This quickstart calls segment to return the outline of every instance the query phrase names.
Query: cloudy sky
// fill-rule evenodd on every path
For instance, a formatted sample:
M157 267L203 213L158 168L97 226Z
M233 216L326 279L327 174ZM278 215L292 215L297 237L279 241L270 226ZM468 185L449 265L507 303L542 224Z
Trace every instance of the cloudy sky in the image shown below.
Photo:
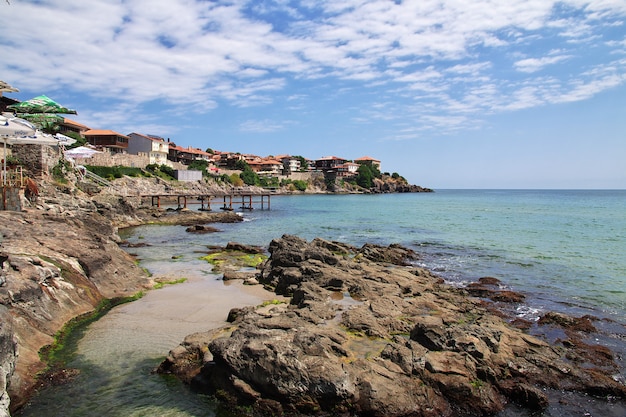
M23 101L43 93L79 113L71 118L92 128L160 135L181 145L263 155L292 154L314 159L329 155L352 159L367 155L382 160L382 171L397 172L415 184L437 188L626 188L626 0L340 0L37 0L3 0L0 4L0 79L21 90L6 96Z

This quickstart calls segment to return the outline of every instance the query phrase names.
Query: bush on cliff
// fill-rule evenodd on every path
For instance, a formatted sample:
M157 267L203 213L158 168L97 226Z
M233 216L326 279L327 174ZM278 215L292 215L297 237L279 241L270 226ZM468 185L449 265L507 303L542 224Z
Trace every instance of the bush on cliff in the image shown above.
M171 180L175 179L175 173L173 168L163 164L161 165L154 164L150 164L146 166L146 170L159 177L167 180Z
M103 178L111 180L118 178L122 178L123 176L138 177L145 175L140 168L129 167L119 166L110 167L100 166L95 166L87 165L86 168L91 172Z
M242 172L240 175L241 180L247 185L256 185L259 183L259 179L258 174L257 174L248 166L246 166L246 167Z

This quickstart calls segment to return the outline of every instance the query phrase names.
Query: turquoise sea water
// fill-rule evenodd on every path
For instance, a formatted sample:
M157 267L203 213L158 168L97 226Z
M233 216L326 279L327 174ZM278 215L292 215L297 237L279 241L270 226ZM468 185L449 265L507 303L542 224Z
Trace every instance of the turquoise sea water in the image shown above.
M478 190L443 190L433 193L414 194L277 196L272 198L270 210L245 212L245 225L225 225L222 233L205 238L219 244L233 240L266 246L272 238L288 233L311 239L317 237L359 245L369 242L382 244L399 243L415 249L423 255L422 264L434 270L451 282L462 284L484 276L495 276L512 288L535 297L536 308L553 308L555 303L604 314L618 319L626 317L626 191Z
M558 311L577 316L588 314L603 319L595 323L601 331L591 343L602 343L617 352L623 379L626 359L626 191L480 190L440 190L433 194L271 196L271 210L244 211L244 223L214 225L222 232L202 235L186 233L183 226L144 226L123 232L123 237L132 243L148 243L147 247L131 249L141 260L141 265L156 274L196 275L196 282L164 289L111 313L88 329L78 345L77 360L72 365L84 370L77 383L44 392L22 415L79 416L113 415L206 416L222 415L204 398L189 393L183 386L148 372L183 338L170 330L177 327L182 335L190 333L184 326L192 321L194 312L184 312L177 323L168 323L166 318L156 317L160 331L150 327L147 312L153 316L168 301L154 301L157 293L169 300L185 297L191 303L204 292L227 298L223 284L210 274L210 267L198 259L209 245L224 245L230 241L267 246L271 240L287 233L310 239L317 237L344 242L359 246L367 242L381 244L399 243L414 249L421 255L420 264L433 270L453 285L463 285L484 276L498 277L507 288L527 294L526 302L516 307L512 313L534 321L546 310ZM553 404L542 414L533 414L511 406L500 417L549 417L583 415L616 417L626 415L626 405L584 397L572 397Z

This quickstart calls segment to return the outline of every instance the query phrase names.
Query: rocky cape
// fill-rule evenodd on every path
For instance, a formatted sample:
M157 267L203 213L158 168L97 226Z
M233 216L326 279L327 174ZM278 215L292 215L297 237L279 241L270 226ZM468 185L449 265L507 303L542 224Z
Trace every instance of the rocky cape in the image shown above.
M556 326L568 336L554 345L526 333L496 310L488 299L518 303L523 295L500 290L497 279L485 278L468 289L453 288L427 270L412 266L419 255L398 245L383 247L368 244L360 248L318 239L308 242L298 237L286 235L269 244L270 257L255 276L257 280L280 295L288 297L289 302L256 308L232 309L225 327L191 335L172 351L157 371L175 374L195 389L215 395L230 409L238 409L245 415L286 416L442 416L493 415L512 402L533 410L545 409L551 400L548 393L560 390L612 397L622 401L626 398L626 387L613 378L618 366L608 350L583 343L584 334L593 330L592 317L572 318L553 313L546 314L540 322L545 326Z
M189 225L216 222L241 222L241 217L229 212L174 212L146 206L135 194L144 190L161 190L165 185L155 180L138 181L129 179L121 181L112 189L92 195L86 194L75 186L46 181L39 182L39 197L33 202L24 202L25 209L21 211L0 211L0 416L5 416L22 406L37 387L50 378L63 378L61 369L61 375L46 374L46 365L39 356L40 350L54 342L56 334L71 320L94 311L102 301L132 296L152 287L154 283L144 270L137 266L134 258L121 248L118 228L152 223Z

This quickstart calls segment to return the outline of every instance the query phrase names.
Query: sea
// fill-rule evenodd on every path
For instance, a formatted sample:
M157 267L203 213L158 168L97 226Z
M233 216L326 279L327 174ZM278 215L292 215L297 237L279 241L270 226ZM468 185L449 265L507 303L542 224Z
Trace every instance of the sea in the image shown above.
M254 305L261 302L258 296L247 293L239 286L225 284L200 257L212 246L236 242L267 247L271 240L291 233L310 240L317 237L358 246L368 243L384 245L399 243L419 253L417 264L433 271L451 285L462 286L486 276L499 278L505 288L526 294L524 303L509 306L509 314L535 322L546 312L555 311L577 317L591 315L599 332L585 342L610 347L621 370L613 376L624 383L626 375L626 190L437 190L432 193L319 195L272 195L270 209L238 210L244 222L214 225L220 232L205 234L188 234L183 226L142 226L121 231L121 237L134 245L129 251L138 258L141 266L156 276L189 278L187 282L151 291L142 299L116 308L77 334L72 342L69 366L79 369L81 374L70 384L45 389L18 414L24 416L229 416L212 399L193 392L176 380L150 372L186 335L224 324L225 313L215 314L215 307L222 305L225 312L233 305ZM498 417L560 417L571 416L622 417L626 415L626 403L622 400L559 392L550 397L556 398L544 412L533 412L510 405Z

